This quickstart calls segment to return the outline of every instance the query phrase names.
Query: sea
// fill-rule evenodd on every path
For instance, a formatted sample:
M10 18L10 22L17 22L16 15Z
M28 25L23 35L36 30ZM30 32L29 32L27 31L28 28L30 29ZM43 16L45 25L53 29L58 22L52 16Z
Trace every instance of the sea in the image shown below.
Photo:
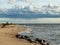
M60 45L60 24L23 24L22 26L24 27L31 28L34 33L35 31L35 35L40 38L43 39L44 39L53 44L54 45Z

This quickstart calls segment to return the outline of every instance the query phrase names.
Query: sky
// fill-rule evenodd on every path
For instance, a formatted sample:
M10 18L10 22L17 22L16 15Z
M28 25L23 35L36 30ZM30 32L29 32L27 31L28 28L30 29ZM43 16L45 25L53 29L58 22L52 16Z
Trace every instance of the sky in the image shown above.
M52 24L56 23L54 24L60 23L60 18L43 18L31 19L16 19L4 18L0 18L0 23L7 23L5 22L14 23L19 23L24 24L24 23L28 24L29 23L34 23L32 24L36 23L34 24L39 23L37 24L41 23L39 24L43 23L41 24L50 23L54 23Z
M54 5L60 5L60 0L0 0L0 8L8 8L12 6L12 5L19 4L23 6L24 6L28 5L32 3L34 6L39 7L43 5L48 5L46 4L52 3Z
M49 3L53 5L57 5L58 6L59 5L60 7L60 0L0 0L0 8L9 8L15 5L26 6L30 5L32 3L34 6L39 7L43 6L44 5L48 5ZM16 22L17 24L17 22L22 23L60 23L60 18L43 18L31 19L8 19L8 20L5 18L0 18L0 22L8 22L6 21L10 22L8 21L12 22Z

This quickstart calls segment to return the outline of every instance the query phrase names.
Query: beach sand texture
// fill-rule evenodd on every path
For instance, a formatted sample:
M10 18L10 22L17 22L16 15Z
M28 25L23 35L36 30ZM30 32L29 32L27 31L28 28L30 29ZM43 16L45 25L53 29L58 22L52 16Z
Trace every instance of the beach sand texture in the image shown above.
M30 43L27 41L23 39L18 39L14 36L19 32L25 30L27 28L24 28L19 25L7 25L3 28L1 28L2 24L0 27L0 45L35 45L34 43ZM36 45L40 45L41 44L36 44Z

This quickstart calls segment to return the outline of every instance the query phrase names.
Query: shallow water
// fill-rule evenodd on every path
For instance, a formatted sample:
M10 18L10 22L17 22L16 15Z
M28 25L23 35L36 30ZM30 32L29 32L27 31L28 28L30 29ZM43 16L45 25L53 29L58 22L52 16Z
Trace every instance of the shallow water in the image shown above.
M35 34L35 36L40 38L43 39L47 40L52 43L55 43L56 45L60 45L60 24L54 24L56 25L52 24L40 24L38 25L23 25L24 27L31 28Z

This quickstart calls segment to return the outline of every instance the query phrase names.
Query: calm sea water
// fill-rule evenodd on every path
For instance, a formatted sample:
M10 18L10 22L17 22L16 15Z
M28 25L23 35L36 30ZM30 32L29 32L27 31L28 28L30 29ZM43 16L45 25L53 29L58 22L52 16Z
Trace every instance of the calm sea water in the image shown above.
M42 39L48 40L49 42L54 43L58 45L60 45L60 24L40 24L36 25L22 25L25 27L30 28L34 31L32 32L35 32L36 37L38 37Z

